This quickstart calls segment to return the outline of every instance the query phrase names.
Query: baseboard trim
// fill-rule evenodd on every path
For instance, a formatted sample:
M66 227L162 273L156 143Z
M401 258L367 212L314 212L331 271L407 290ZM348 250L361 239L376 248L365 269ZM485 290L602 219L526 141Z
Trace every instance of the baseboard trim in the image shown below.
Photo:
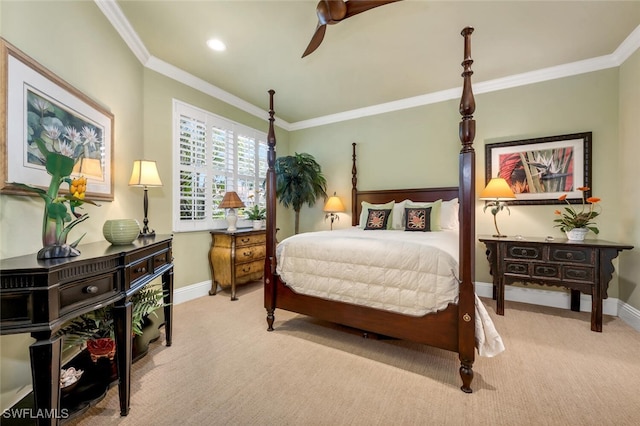
M201 297L208 295L211 288L211 280L207 280L202 282L174 289L174 298L173 302L175 306L176 305Z
M510 286L505 286L505 300L558 308L565 309L570 309L571 296L569 292L554 291L542 289ZM609 297L603 301L603 313L607 315L618 316L626 323L636 330L640 332L640 311L616 298ZM491 298L493 291L492 283L476 282L476 293L481 297ZM581 294L580 303L580 310L583 312L591 312L591 296L585 294Z
M506 286L505 291L505 300L565 309L570 309L570 293L534 288ZM618 316L626 323L636 330L640 332L640 311L616 298L610 298L603 300L603 313L607 315ZM211 280L202 282L179 288L174 290L174 304L181 304L200 297L207 296L211 286ZM493 290L492 283L476 282L476 293L481 297L491 298ZM580 301L580 311L591 312L591 296L582 294Z

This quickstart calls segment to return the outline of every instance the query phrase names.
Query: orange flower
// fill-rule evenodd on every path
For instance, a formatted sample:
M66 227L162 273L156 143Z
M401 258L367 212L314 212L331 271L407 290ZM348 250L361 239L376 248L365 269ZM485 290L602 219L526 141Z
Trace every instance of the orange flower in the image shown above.
M601 199L597 197L590 197L585 199L585 192L591 189L587 187L576 188L582 192L582 207L580 211L577 211L567 199L567 194L561 195L558 199L567 203L568 207L565 207L564 212L557 210L553 213L559 217L554 220L556 224L555 226L560 228L563 231L569 231L576 228L584 228L593 231L596 235L600 232L593 221L601 212L594 210L594 207Z

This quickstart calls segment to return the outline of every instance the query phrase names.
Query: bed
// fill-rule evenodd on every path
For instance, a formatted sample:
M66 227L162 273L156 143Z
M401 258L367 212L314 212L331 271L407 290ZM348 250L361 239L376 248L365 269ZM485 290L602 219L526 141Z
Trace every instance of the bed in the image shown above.
M346 298L331 298L331 291L305 290L288 284L282 274L296 281L306 281L285 273L278 261L282 251L293 251L285 244L276 244L276 214L275 173L276 143L274 125L273 90L269 90L270 100L268 142L268 168L266 181L267 209L266 254L264 280L264 303L267 313L268 331L274 331L275 309L287 310L369 332L428 345L457 353L460 363L461 390L466 393L472 393L473 366L477 341L487 340L482 327L477 326L490 321L485 311L478 312L474 287L475 217L475 153L473 147L475 132L475 104L471 84L472 66L470 38L474 28L466 27L461 33L464 38L463 88L459 111L462 117L459 126L461 146L459 157L459 187L368 191L357 190L356 144L353 145L352 190L352 226L360 225L363 202L379 205L394 200L398 202L409 200L419 203L459 199L458 227L453 235L454 243L439 269L449 282L448 299L436 301L437 306L425 312L394 310L379 301L369 302L353 296L364 292L356 290L340 292L349 293ZM374 231L355 228L348 231L382 235L394 230ZM495 330L488 330L490 340L500 339ZM371 274L373 278L388 274L388 269L381 268L378 274ZM407 301L413 297L400 290L405 296L390 296ZM342 268L332 268L325 263L325 270ZM330 240L337 238L337 234L332 234ZM364 246L373 245L367 241Z

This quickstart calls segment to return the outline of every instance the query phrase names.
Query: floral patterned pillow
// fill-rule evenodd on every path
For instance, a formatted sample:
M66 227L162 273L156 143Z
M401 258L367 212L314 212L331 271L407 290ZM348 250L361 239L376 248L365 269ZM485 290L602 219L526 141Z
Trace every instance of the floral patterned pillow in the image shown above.
M387 223L390 217L391 209L369 209L368 214L365 225L365 230L387 230Z
M420 231L424 232L431 231L430 226L431 207L424 208L405 208L405 231Z

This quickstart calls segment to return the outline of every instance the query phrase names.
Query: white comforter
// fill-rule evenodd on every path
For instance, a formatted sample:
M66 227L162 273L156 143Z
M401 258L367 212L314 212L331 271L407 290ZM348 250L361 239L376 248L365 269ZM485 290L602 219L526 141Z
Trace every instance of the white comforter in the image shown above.
M445 309L449 303L458 303L458 283L456 277L458 269L458 232L451 230L432 232L408 232L395 230L373 231L354 227L347 229L298 234L282 241L277 248L277 272L288 286L298 293L416 316L420 316ZM480 355L492 356L504 350L501 340L480 300L476 298L476 338Z

